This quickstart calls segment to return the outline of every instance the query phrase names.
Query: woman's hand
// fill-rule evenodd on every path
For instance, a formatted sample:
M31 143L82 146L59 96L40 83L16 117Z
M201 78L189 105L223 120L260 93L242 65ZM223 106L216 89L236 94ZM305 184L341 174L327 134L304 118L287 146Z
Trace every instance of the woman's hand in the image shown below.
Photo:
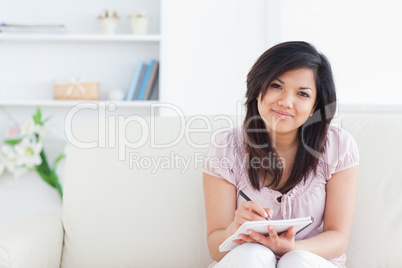
M250 221L254 221L267 220L267 218L272 218L273 211L269 208L263 208L257 203L253 201L245 201L247 202L242 202L238 208L235 212L235 217L233 222L234 226L234 230L233 232L237 230L244 222Z
M281 256L285 254L290 251L294 250L296 246L295 241L295 230L293 226L288 229L287 231L282 233L278 235L273 226L268 226L269 236L265 236L257 233L252 230L248 230L249 235L240 234L239 236L242 240L234 240L233 242L240 245L247 242L259 243L267 247L273 251L276 255Z

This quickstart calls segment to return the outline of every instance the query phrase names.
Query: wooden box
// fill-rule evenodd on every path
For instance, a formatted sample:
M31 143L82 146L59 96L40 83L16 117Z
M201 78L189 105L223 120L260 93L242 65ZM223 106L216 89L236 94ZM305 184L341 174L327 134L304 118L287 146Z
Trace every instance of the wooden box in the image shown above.
M99 84L96 80L73 79L68 80L54 80L54 99L63 100L99 100Z

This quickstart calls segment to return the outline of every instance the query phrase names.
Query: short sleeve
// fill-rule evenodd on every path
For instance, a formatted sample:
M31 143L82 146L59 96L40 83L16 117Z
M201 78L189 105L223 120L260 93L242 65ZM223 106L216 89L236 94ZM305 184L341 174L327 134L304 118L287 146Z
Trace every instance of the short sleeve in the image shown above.
M238 182L236 169L236 159L237 153L236 153L238 146L236 137L235 132L235 128L231 130L219 133L213 141L212 139L209 148L205 151L203 161L203 167L202 171L212 176L224 179L236 186L237 186Z
M325 158L327 166L327 179L331 179L332 175L336 173L358 165L359 165L359 154L358 147L352 135L345 130L337 127L331 126L328 131L327 138L327 142L325 154L326 156Z

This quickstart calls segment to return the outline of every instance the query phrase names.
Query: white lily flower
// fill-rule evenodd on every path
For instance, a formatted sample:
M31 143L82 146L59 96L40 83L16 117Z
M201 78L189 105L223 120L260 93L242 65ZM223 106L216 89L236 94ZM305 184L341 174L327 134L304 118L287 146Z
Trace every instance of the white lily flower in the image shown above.
M0 152L0 176L4 173L6 169L5 162L3 159L4 158L2 154Z
M37 124L36 126L35 122L31 119L24 124L26 125L21 126L20 131L22 136L28 135L32 135L36 133L37 129Z
M44 138L48 135L46 134L52 133L54 132L54 128L51 127L46 124L42 125L37 125L36 128L35 133L37 133L39 138L39 141L43 142Z
M3 158L4 162L2 163L6 163L8 161L15 161L16 157L16 154L12 146L8 144L4 144L1 148L1 154Z
M12 174L14 178L17 178L28 172L28 169L26 167L22 166L14 166L13 170L8 170L8 172Z
M42 159L41 155L46 156L43 150L43 144L45 136L48 132L53 132L53 128L49 127L46 123L47 119L42 121L40 108L34 115L34 121L32 118L21 127L11 127L7 133L9 138L2 146L0 143L0 177L4 172L8 172L16 178L27 172L35 170L36 166L43 164L44 168L40 171L36 170L45 181L55 171L46 163L42 163ZM61 185L57 184L57 186L52 186L57 189L61 197L63 197ZM36 124L35 120L40 121L40 124ZM58 183L58 176L55 177L57 183ZM17 182L17 180L12 180L12 182ZM62 158L58 158L59 161Z
M0 155L1 159L0 160L4 166L4 170L2 171L6 170L10 173L15 177L17 177L23 174L26 169L25 167L21 166L17 163L17 155L14 150L12 146L7 144L4 144L1 148Z
M42 152L43 144L40 142L37 143L31 139L27 137L25 137L22 141L14 146L15 150L17 154L17 160L16 162L18 166L25 166L28 168L32 168L37 165L40 165L42 162L40 155L41 150Z

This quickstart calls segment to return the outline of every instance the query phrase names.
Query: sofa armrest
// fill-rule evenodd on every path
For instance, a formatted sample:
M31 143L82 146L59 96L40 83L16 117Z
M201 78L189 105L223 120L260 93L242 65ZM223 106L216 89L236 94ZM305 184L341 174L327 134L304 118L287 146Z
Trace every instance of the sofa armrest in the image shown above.
M0 268L17 267L21 268L26 267L50 268L60 267L60 263L63 243L64 232L61 218L61 213L55 212L51 213L42 213L0 223Z

